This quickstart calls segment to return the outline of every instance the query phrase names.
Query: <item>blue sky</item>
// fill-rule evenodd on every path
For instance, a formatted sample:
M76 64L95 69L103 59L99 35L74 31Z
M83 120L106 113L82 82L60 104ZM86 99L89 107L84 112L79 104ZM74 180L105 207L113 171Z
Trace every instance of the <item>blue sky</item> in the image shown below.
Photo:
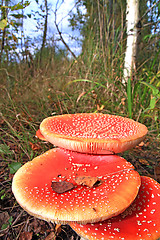
M80 33L76 32L72 32L71 28L67 25L69 25L68 18L68 14L70 10L74 8L75 4L74 0L63 0L65 1L60 0L58 5L57 18L57 23L59 24L59 28L63 35L63 37L68 45L69 45L71 49L75 54L79 53L81 48L79 47L77 43L69 38L69 34L70 35L78 37ZM59 36L57 33L56 28L54 23L55 19L55 17L54 13L57 1L52 0L48 0L49 10L50 16L49 14L48 25L48 37L50 37L54 35L54 39L59 38ZM27 18L24 22L24 35L27 36L33 37L37 37L43 33L41 31L37 31L36 24L37 26L37 22L33 17L31 18ZM31 11L35 11L33 12L39 11L38 6L35 0L32 0L29 6L25 8L25 13L31 14ZM59 43L60 46L63 47L63 43ZM43 0L39 0L39 6L42 1ZM43 3L44 5L44 0Z

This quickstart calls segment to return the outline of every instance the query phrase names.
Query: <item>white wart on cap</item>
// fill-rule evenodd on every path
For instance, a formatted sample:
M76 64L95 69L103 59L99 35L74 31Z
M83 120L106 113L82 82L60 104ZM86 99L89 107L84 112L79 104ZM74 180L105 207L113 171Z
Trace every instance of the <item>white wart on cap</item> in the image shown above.
M141 177L141 181L142 183L137 197L135 200L124 212L117 216L102 222L84 225L80 224L72 223L70 224L73 229L80 235L90 240L100 240L113 239L117 240L121 239L126 240L157 240L160 236L160 185L154 180L148 177Z
M122 152L134 147L142 141L147 133L147 127L144 125L133 120L119 116L111 115L107 114L93 113L84 113L80 114L70 114L55 116L44 119L40 125L40 130L45 139L57 146L74 151L95 154L109 154Z
M141 183L139 174L133 170L133 166L123 158L115 155L93 155L78 153L58 148L56 149L52 149L37 157L33 160L27 163L17 171L13 178L12 189L15 196L18 202L28 213L44 220L64 223L72 221L82 223L95 222L109 218L118 214L125 210L133 201L137 195ZM96 177L98 183L93 184L89 187L85 182L89 179L93 181ZM60 187L61 183L65 185L64 190L57 193L55 189ZM85 178L85 181L81 183L81 178Z

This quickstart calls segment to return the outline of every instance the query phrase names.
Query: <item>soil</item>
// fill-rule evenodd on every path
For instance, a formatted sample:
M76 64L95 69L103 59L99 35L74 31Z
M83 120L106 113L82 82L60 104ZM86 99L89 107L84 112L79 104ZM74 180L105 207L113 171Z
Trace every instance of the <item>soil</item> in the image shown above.
M11 184L13 175L9 173L8 164L4 159L0 159L0 198L0 239L5 240L43 240L80 240L80 237L67 225L57 225L53 223L49 223L31 216L28 214L19 206L14 197L11 190ZM133 164L140 175L145 175L153 178L160 183L160 159L159 144L158 140L154 140L153 136L149 137L137 147L129 151L119 154L122 156Z

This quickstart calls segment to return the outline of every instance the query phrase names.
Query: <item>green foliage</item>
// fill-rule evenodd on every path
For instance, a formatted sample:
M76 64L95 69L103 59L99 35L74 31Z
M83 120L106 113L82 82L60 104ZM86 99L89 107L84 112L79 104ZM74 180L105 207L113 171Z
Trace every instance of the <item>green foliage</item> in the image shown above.
M146 82L142 81L141 83L145 86L146 86L146 92L148 92L148 104L142 113L143 117L145 118L149 118L153 120L158 123L159 115L159 108L158 106L160 98L159 83L160 76L160 72L158 72L151 78L150 79L151 76L147 79L151 81ZM157 124L157 129L158 127L158 125Z
M6 194L4 189L3 188L0 192L0 197L2 201L5 197L6 195Z
M15 174L18 169L22 166L22 164L18 162L12 162L12 163L8 165L10 172L10 174Z
M12 216L8 219L8 223L2 224L1 230L5 230L6 229L10 226L11 226L11 225L13 221L13 217Z
M12 12L20 10L26 8L28 5L29 7L30 2L28 1L23 2L25 3L19 2L19 3L12 6L5 6L1 5L1 11L3 12L3 16L6 17L8 15L18 19L26 17L26 16L19 13L10 13ZM13 19L9 19L5 18L1 20L2 23L4 19L6 22L5 21L5 26L6 28L7 24L12 25L12 23Z
M12 6L10 6L11 11L23 9L27 7L28 5L29 7L30 2L26 0L27 1L21 2L20 2Z
M8 155L12 154L12 152L9 147L5 144L0 144L0 152L1 154L5 154L7 155L10 154Z
M0 22L0 29L3 30L4 30L4 29L7 25L7 19L2 19Z
M137 81L134 85L130 83L129 84L127 88L127 91L129 89L127 92L128 105L129 117L136 116L138 112L138 118L142 120L141 121L145 122L147 118L154 119L155 123L158 119L158 115L159 113L158 109L158 105L157 105L160 98L160 94L158 88L155 87L155 86L143 81ZM151 92L150 90L151 88Z
M13 52L16 48L18 44L18 37L16 37L17 32L18 34L19 28L20 27L22 27L22 19L27 18L27 16L19 12L20 10L24 10L30 3L29 1L20 2L16 4L12 5L13 4L9 1L5 1L5 4L7 5L1 5L1 15L0 28L3 32L1 41L2 43L2 45L0 55L0 63L5 61L9 59L9 53L12 51L11 55L13 55Z

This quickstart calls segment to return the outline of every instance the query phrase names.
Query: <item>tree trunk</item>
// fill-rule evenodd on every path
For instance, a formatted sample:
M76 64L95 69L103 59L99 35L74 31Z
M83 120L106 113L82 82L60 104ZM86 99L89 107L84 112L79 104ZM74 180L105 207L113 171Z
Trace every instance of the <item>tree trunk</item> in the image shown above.
M139 0L127 0L126 15L127 33L127 40L125 56L124 63L124 69L122 83L125 84L127 83L128 79L128 78L132 78L133 74L136 70L136 61L137 39L138 31L137 24L139 20Z
M48 5L47 0L44 1L45 5L45 13L46 11L45 17L44 28L43 33L43 37L41 49L40 54L40 63L42 63L42 60L43 50L45 46L47 36L47 32L48 20Z
M0 50L0 65L2 62L2 57L4 49L5 43L6 33L6 29L5 27L2 31L1 45ZM1 20L5 19L6 17L7 19L7 13L6 9L2 9L1 12ZM2 6L7 6L7 1L6 0L4 1L2 0Z

